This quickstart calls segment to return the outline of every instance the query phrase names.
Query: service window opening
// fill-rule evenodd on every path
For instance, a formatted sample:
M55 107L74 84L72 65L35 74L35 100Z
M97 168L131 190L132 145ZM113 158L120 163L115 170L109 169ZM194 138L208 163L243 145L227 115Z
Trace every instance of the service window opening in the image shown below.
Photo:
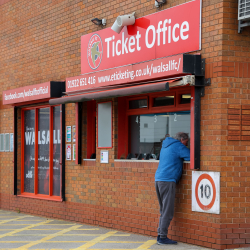
M190 134L190 111L180 111L178 112L171 112L150 114L134 115L129 116L130 152L133 157L143 159L158 159L160 153L162 142L166 137L174 137L177 132L184 132Z

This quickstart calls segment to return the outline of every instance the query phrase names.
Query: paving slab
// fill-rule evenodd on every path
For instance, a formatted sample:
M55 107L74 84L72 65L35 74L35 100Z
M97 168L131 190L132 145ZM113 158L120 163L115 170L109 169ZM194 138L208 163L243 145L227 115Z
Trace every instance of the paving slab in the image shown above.
M15 233L15 235L23 235L21 236L30 235L41 235L39 234L46 235L50 235L61 231L60 229L56 230L41 230L29 229L31 230L27 230Z
M178 245L157 245L156 238L119 231L100 227L93 225L88 225L66 221L53 219L7 211L0 210L0 250L11 250L15 249L26 250L32 249L47 250L71 249L78 250L82 249L87 250L137 250L208 250L208 248L201 247L193 245L178 242ZM240 250L250 250L250 248L243 248Z
M141 243L110 243L100 242L102 243L97 243L93 246L92 246L87 249L135 249L141 246L143 244Z
M84 243L71 243L73 242L67 243L63 242L61 243L45 242L44 243L40 243L34 246L29 247L28 249L37 249L44 250L51 249L55 250L64 249L62 250L66 249L71 250L71 249L75 249L81 246Z
M75 242L73 241L78 242L87 242L96 238L98 236L92 235L65 235L65 234L61 236L57 236L47 241L49 241L49 242L53 241L57 241L60 242L62 241Z
M69 224L65 225L59 224L61 225L57 224L47 224L45 225L38 225L33 227L33 229L37 229L38 230L42 229L43 231L43 229L48 230L60 230L69 228L77 224Z
M9 250L9 249L13 250L11 249L16 249L21 247L25 245L27 243L5 243L1 242L0 247L0 249Z

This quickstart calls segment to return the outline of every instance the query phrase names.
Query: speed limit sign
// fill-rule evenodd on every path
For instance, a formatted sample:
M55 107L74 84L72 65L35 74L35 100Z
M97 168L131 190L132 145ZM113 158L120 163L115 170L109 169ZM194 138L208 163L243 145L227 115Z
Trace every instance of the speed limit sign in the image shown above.
M220 173L218 172L192 172L192 211L196 211L200 212L211 213L219 214L220 212Z

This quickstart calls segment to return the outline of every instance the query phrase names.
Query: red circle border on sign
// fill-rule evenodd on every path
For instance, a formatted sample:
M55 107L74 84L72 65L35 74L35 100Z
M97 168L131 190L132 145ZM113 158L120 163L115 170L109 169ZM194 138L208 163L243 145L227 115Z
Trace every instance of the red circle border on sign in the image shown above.
M216 196L216 191L215 184L211 176L207 174L204 174L200 175L197 181L195 188L195 194L196 200L199 206L202 210L208 210L212 208L214 204ZM208 179L212 185L213 191L213 197L211 202L207 205L203 205L200 201L198 195L198 189L200 182L204 179Z

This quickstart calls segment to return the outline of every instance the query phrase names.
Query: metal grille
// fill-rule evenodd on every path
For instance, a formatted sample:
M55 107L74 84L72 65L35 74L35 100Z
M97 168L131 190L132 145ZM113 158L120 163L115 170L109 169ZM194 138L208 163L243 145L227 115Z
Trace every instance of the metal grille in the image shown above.
M250 0L239 0L238 5L238 20L250 20Z

